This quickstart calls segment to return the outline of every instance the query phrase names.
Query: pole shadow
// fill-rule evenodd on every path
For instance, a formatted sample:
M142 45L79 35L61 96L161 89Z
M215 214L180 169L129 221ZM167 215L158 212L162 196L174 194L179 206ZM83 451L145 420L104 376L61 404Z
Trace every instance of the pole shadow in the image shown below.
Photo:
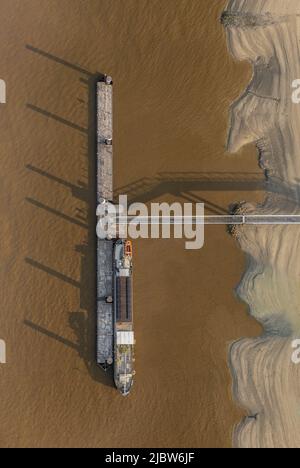
M85 128L57 115L39 107L35 105L28 103L27 108L33 111L46 117L54 120L60 123L80 132L84 134L88 134L88 130Z
M71 190L71 192L72 196L79 199L79 200L87 203L87 183L86 183L82 181L78 181L78 185L76 185L65 180L61 178L47 172L30 164L26 164L26 168L32 172L47 178L52 181L56 183L60 184Z
M80 290L80 311L69 311L68 323L76 338L75 343L51 331L44 327L29 320L25 320L24 324L36 332L40 333L76 351L84 363L92 379L97 382L110 387L114 387L112 369L105 372L96 364L96 221L96 162L97 139L96 124L97 108L96 91L97 81L105 79L101 73L92 74L74 66L37 49L33 51L54 60L58 63L68 66L87 75L85 82L87 86L88 116L88 128L83 128L56 115L31 104L27 104L28 108L86 135L87 141L87 147L83 149L87 155L85 172L86 182L78 181L78 186L32 165L28 164L25 168L41 177L46 177L53 182L54 190L57 183L70 190L71 195L86 204L85 210L78 208L76 218L68 216L30 197L26 197L26 201L37 208L45 210L52 215L57 216L86 230L86 238L83 244L75 246L74 251L81 256L80 280L78 281L34 259L25 257L26 264L67 284Z
M84 68L63 59L41 49L35 47L27 43L26 48L26 49L34 53L60 64L74 70L75 71L86 75L90 77L93 77L93 73L85 69Z

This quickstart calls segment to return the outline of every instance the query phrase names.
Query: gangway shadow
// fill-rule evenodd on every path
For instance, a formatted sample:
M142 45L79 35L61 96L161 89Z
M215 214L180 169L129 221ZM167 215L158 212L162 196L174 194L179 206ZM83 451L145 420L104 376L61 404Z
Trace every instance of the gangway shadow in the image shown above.
M217 209L223 213L229 211L224 208L217 205L213 205L211 201L204 199L196 193L198 192L235 191L239 192L254 191L266 191L266 182L263 178L261 173L243 173L207 172L160 172L155 177L149 178L147 177L139 179L127 185L117 188L114 192L115 200L120 195L127 195L130 203L140 202L145 204L168 194L178 197L184 197L188 194L196 199L198 196L198 201L204 201L208 206L207 208Z

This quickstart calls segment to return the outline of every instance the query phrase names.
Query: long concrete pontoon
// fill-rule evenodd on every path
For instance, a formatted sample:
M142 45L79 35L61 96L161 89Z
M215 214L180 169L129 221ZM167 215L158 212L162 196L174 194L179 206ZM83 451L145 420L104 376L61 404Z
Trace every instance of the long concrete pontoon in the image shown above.
M97 364L101 366L105 370L113 364L113 270L112 272L114 240L102 240L98 238L97 241ZM112 91L113 93L112 80L107 76L104 81L97 83L97 205L100 205L104 200L111 201L113 197L113 159L112 136L113 129L112 110Z

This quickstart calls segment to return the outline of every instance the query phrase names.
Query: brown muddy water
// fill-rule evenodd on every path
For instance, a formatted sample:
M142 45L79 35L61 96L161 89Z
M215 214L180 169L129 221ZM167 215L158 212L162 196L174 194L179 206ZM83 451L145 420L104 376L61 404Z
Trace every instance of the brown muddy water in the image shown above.
M248 317L246 307L236 300L233 291L244 269L244 256L222 226L207 228L205 247L199 251L186 251L181 240L147 240L134 242L135 283L136 379L132 394L126 400L114 389L110 375L106 376L94 365L95 287L95 166L93 136L93 104L89 96L94 73L108 73L114 77L115 168L115 188L125 187L131 199L149 202L155 200L205 200L209 213L223 213L231 202L260 196L251 173L259 173L254 150L247 149L237 156L228 155L225 150L229 104L243 90L251 74L250 65L234 62L228 54L225 35L219 22L219 16L226 2L217 0L1 0L2 24L0 31L1 78L7 82L7 104L0 107L1 216L0 280L1 284L0 337L6 340L8 364L0 366L0 447L231 447L231 430L242 414L231 398L231 380L227 364L228 345L234 340L259 333L259 326ZM159 176L157 184L151 192L146 187ZM236 182L225 183L229 176Z

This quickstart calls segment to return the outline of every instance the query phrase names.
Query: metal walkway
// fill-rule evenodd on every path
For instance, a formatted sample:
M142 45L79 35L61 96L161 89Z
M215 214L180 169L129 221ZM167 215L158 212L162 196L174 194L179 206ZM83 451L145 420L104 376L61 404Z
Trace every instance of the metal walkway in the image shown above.
M300 215L291 215L283 214L281 215L225 215L227 216L219 215L207 215L195 217L182 216L174 217L161 216L161 217L154 216L144 217L134 217L130 216L126 217L117 217L117 225L122 226L127 223L145 225L162 225L166 224L177 225L184 224L203 225L300 225Z

